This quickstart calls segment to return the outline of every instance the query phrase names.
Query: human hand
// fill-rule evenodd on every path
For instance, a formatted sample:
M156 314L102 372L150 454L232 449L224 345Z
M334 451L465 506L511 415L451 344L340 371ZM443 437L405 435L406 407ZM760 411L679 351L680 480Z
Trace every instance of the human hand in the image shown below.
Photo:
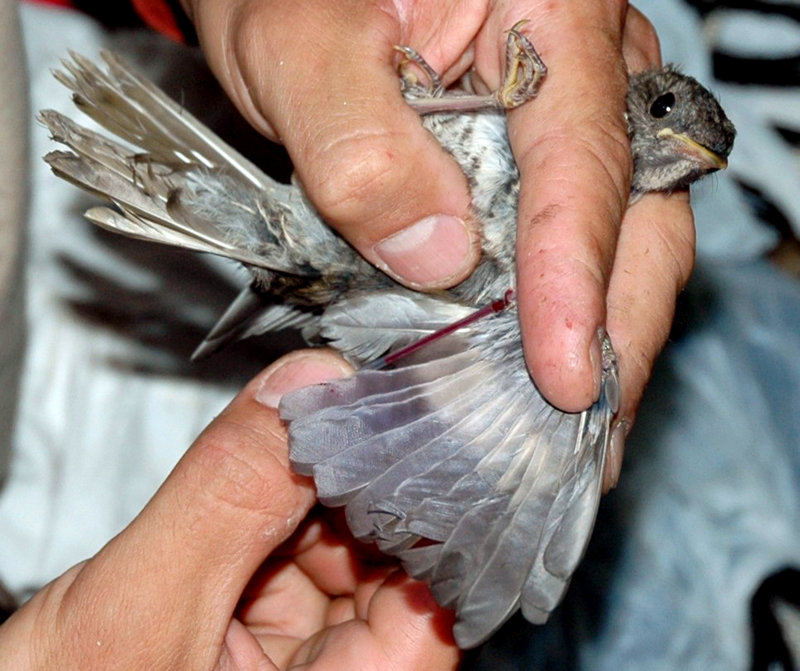
M451 636L452 614L436 606L425 585L411 580L395 566L367 561L345 530L340 538L334 525L310 511L316 499L312 482L289 470L285 433L274 407L283 392L343 375L348 368L332 353L300 351L281 360L251 382L195 442L139 516L94 557L73 568L41 590L0 628L0 667L13 669L94 668L282 669L307 664L307 668L454 669L459 657Z
M427 290L455 285L470 273L477 261L479 232L470 217L468 184L454 161L441 150L400 96L396 73L396 44L412 45L450 84L471 67L490 90L499 86L504 59L505 31L522 18L530 19L525 29L550 69L537 101L509 112L510 139L522 176L519 213L517 294L527 361L538 387L552 404L569 411L583 410L598 396L601 357L595 332L605 325L619 357L622 398L605 484L616 481L625 437L656 356L669 333L676 295L686 281L694 259L694 229L686 195L645 197L627 212L631 161L624 119L626 69L637 70L659 63L657 37L646 19L622 0L558 3L530 0L416 2L412 0L328 2L317 0L252 3L245 0L184 0L212 69L243 114L262 134L285 143L304 187L324 217L368 259L408 286Z

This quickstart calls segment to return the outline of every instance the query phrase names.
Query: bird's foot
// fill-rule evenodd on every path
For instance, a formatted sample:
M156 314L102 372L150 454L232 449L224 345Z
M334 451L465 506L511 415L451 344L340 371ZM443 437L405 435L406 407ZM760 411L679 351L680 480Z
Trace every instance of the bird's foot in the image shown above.
M531 42L519 31L525 20L514 25L508 32L504 81L498 90L488 95L469 94L445 96L441 77L424 59L417 51L410 47L400 46L394 47L406 56L398 67L401 76L406 87L419 86L419 81L410 71L409 66L413 64L419 68L428 79L427 95L420 97L409 97L407 101L420 115L442 112L464 112L491 109L513 109L535 97L547 72L547 68Z
M512 109L519 106L535 97L547 72L547 67L528 38L523 35L519 29L527 21L523 20L516 23L508 32L506 48L506 69L504 82L494 95L499 106L504 109Z

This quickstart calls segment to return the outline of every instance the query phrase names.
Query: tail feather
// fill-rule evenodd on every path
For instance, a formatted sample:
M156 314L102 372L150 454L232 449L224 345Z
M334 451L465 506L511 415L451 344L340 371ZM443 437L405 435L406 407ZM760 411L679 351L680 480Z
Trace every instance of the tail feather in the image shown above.
M241 154L223 141L183 107L138 73L116 54L105 51L101 55L109 70L105 72L88 59L75 52L70 52L71 60L63 60L63 70L53 73L59 81L74 92L74 103L88 116L119 137L148 152L155 160L169 164L196 164L211 168L225 167L247 181L256 188L268 188L275 182Z
M54 110L43 110L39 112L38 118L49 130L53 139L60 143L69 147L79 156L90 157L94 163L125 180L130 180L132 171L136 174L135 183L145 190L158 192L161 197L166 198L168 192L163 181L151 178L156 176L160 164L146 161L131 161L134 150L110 139L99 133L81 126L62 114ZM56 156L63 154L72 155L67 152L52 152ZM161 172L174 173L173 167Z
M167 177L154 181L160 183L158 188L146 192L137 184L139 171L132 165L126 177L110 169L92 158L62 151L53 151L44 157L56 175L98 196L112 199L121 212L99 205L86 212L87 219L108 230L137 239L223 256L263 270L282 272L294 275L315 274L277 255L271 256L254 253L238 242L231 243L229 231L216 224L194 216L187 224L186 217L174 218L169 210L170 196L165 192L172 184Z
M110 199L122 213L105 208L93 208L87 217L96 224L131 237L224 256L258 269L298 276L318 276L307 264L309 256L296 241L287 239L284 219L290 211L314 221L314 216L297 187L276 183L153 85L137 75L116 56L106 53L107 73L76 53L55 76L75 92L76 104L92 118L132 146L127 146L81 126L53 109L40 112L39 119L50 131L54 139L72 151L52 151L44 158L57 175L98 196ZM266 198L274 210L267 210L261 201Z
M290 305L274 302L265 294L248 285L238 295L192 354L192 360L199 360L209 356L234 340L242 339L268 331L276 331L290 328L316 332L318 317L313 314L299 310Z

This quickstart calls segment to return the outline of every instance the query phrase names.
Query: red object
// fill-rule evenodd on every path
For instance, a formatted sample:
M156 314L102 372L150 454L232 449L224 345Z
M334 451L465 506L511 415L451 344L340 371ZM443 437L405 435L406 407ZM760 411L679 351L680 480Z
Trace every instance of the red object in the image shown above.
M27 0L36 4L48 4L66 7L72 7L73 3L69 0Z
M399 349L392 353L380 357L366 364L361 368L376 369L382 369L394 364L398 360L415 352L423 347L444 337L478 320L502 311L510 307L515 301L515 291L509 288L502 298L495 300L467 316L451 324L423 337L419 340Z
M186 38L172 10L167 2L163 0L131 0L131 4L137 12L148 25L162 34L178 42L185 43Z
M186 43L187 39L169 3L165 0L130 0L131 6L147 25L164 35L178 42ZM41 4L48 4L65 7L74 7L74 2L70 0L27 0L31 2Z

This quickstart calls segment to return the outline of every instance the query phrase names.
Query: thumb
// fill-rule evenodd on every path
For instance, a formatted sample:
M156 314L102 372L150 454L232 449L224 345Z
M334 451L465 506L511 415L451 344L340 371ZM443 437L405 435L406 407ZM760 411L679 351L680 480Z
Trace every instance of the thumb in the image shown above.
M269 553L289 537L316 501L312 481L290 472L286 433L276 411L277 401L288 391L344 375L349 369L340 358L328 352L300 351L278 361L251 382L201 434L139 517L97 558L123 564L136 554L141 557L134 570L140 575L139 585L150 583L146 591L151 610L168 615L160 628L181 626L168 644L176 651L183 647L184 653L205 639L222 642L231 616L247 582ZM177 604L192 604L190 608L175 608ZM152 607L160 601L163 609Z
M218 660L233 612L249 579L272 550L289 537L315 502L312 482L291 472L288 461L287 438L275 407L281 395L296 388L342 376L349 370L343 360L328 351L299 351L281 359L255 378L196 440L139 516L91 560L71 570L30 602L32 618L19 618L40 634L43 656L51 660L92 660L88 668L211 668Z
M409 287L428 289L450 287L467 276L479 259L479 239L469 213L470 199L466 179L455 162L422 126L416 113L404 102L398 83L394 45L404 39L398 20L379 3L349 2L342 4L319 0L303 2L252 3L241 0L207 0L195 3L193 18L209 64L236 105L254 127L284 143L305 190L323 217L369 261Z

